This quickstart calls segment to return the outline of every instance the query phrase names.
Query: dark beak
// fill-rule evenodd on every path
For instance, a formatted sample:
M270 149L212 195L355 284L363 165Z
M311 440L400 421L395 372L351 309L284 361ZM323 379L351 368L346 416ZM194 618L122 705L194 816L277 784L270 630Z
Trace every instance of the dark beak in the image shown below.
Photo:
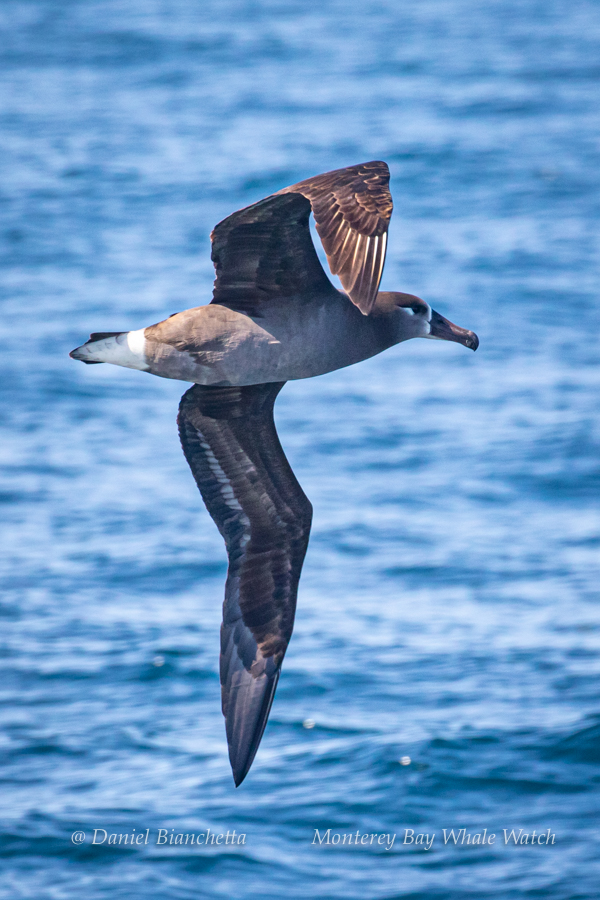
M430 337L459 343L475 351L479 345L479 340L477 336L474 332L461 328L448 320L432 309L430 325Z

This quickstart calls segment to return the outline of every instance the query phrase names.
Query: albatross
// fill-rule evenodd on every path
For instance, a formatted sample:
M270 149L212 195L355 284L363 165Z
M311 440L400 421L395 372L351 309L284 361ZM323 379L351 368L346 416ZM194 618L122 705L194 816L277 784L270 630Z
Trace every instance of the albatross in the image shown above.
M476 351L478 336L450 322L417 295L378 291L385 260L388 228L392 211L388 165L373 160L303 180L228 216L212 231L212 259L216 272L212 301L136 331L95 333L69 356L85 363L111 363L194 384L182 397L177 421L183 451L204 501L225 542L229 561L221 630L220 677L230 763L236 787L244 780L256 755L265 728L294 624L298 584L309 538L313 510L286 459L274 425L273 404L286 381L314 377L363 361L412 337L452 341ZM309 220L311 212L332 274L339 276L343 292L334 287L320 263L310 233Z

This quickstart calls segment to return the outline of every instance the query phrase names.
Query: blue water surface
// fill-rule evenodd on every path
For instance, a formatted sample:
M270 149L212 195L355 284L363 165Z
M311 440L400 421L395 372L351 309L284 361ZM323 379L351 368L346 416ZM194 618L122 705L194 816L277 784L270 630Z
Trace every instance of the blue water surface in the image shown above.
M600 344L599 272L600 254L600 4L595 0L367 0L357 5L336 0L3 0L0 10L1 563L1 900L291 898L318 900L596 900L600 884ZM316 513L301 586L295 630L262 747L243 787L233 788L220 709L218 635L226 559L220 536L204 509L178 444L174 415L185 385L110 366L84 367L66 355L91 332L142 327L211 297L210 228L225 215L305 176L374 158L390 162L395 209L382 288L414 292L482 339L477 355L455 344L416 340L353 368L285 387L275 411L283 445ZM156 845L159 828L170 834L236 831L245 844ZM314 844L315 831L395 835L394 846ZM92 845L94 829L129 835L150 832L148 845ZM443 843L451 828L497 835L494 844ZM554 835L554 844L505 844L503 829ZM411 831L435 836L432 846L405 842Z

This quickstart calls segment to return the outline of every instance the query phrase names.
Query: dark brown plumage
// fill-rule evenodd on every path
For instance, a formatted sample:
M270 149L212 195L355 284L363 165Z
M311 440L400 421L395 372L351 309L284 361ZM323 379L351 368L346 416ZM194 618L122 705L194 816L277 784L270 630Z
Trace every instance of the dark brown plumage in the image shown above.
M338 275L351 300L365 315L370 312L375 302L385 260L388 227L392 211L392 201L389 189L389 170L385 162L375 161L317 176L298 183L229 216L216 226L212 234L212 257L216 273L212 302L255 316L260 315L260 304L302 294L335 292L320 263L310 236L309 217L312 212L332 273Z
M154 325L133 332L100 332L70 354L86 363L109 362L196 384L182 397L178 421L183 450L208 509L225 540L229 561L221 636L221 686L229 753L236 786L244 779L260 744L294 622L297 588L309 537L312 509L288 465L275 430L272 409L284 381L320 375L366 359L398 343L417 337L454 341L477 350L477 335L453 324L412 294L377 292L385 259L387 232L392 210L388 167L384 162L374 161L307 178L231 215L216 225L211 237L216 276L211 304L185 310ZM332 272L338 275L347 293L335 290L320 263L308 228L311 211Z
M393 207L389 186L390 174L387 164L382 161L373 161L309 178L285 189L281 193L300 193L310 200L317 230L323 244L332 274L338 275L351 300L364 314L368 314L374 305L385 261L388 229Z
M308 543L313 508L295 478L280 445L273 420L273 403L283 383L238 387L210 387L195 385L182 397L178 420L182 448L209 512L225 540L229 559L221 635L221 665L222 702L231 764L236 785L242 782L256 754L268 717L283 659L293 630L298 582Z
M273 422L273 403L283 383L241 387L193 387L182 398L178 421L183 449L208 510L225 539L229 560L221 638L221 670L222 700L231 763L236 785L242 782L256 754L267 720L294 621L297 588L309 536L312 509L285 458ZM338 274L352 301L367 315L375 301L385 259L386 235L392 210L388 166L383 162L369 162L302 181L229 216L215 227L211 236L216 277L212 302L259 318L263 304L303 294L337 294L321 266L310 235L309 216L312 211L333 274Z

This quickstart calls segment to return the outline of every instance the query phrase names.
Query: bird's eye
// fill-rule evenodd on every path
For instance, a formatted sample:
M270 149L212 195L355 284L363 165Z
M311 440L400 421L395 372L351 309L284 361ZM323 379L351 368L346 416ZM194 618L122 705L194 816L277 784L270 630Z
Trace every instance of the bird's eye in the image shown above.
M415 315L419 314L423 314L425 312L425 308L423 306L417 305L419 306L415 306L411 307L412 311Z

